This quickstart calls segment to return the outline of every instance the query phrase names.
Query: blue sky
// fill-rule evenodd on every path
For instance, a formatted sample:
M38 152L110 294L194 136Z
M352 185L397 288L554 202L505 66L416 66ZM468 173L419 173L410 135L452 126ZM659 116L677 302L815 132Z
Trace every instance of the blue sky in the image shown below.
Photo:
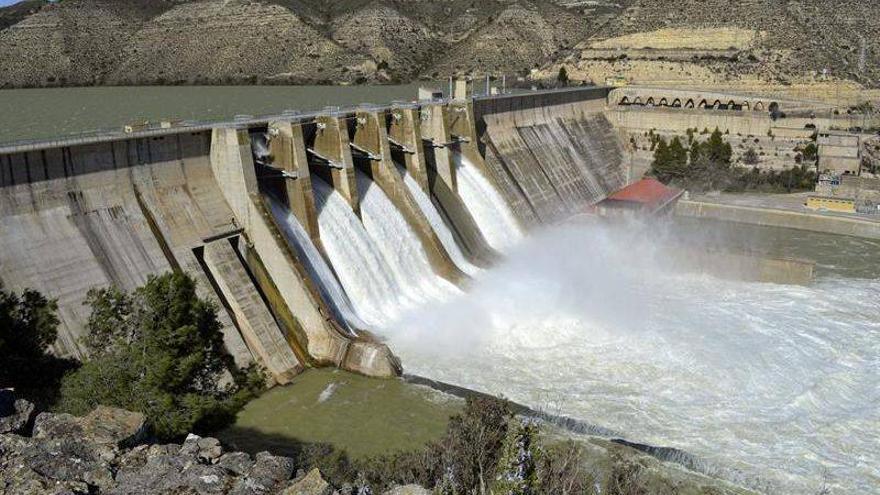
M0 7L7 6L16 3L17 3L21 0L0 0Z

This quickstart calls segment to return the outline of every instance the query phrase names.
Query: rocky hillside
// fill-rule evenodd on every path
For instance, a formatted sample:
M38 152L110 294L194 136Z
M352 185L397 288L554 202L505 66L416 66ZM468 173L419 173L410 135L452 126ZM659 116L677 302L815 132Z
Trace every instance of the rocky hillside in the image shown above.
M451 71L525 69L541 65L546 58L587 36L595 7L566 9L542 0L339 0L152 0L67 0L53 5L34 0L23 6L0 10L4 28L0 33L0 63L5 69L0 76L0 87L125 84L347 83L412 79Z
M829 78L850 79L875 88L880 82L880 4L855 0L741 0L733 2L726 0L687 0L675 2L664 0L636 0L609 22L595 32L566 57L556 61L586 72L630 76L634 79L663 81L681 76L699 80L707 78L716 82L741 78L752 78L779 84L788 84ZM690 37L688 31L700 31L708 36L704 45L675 47L664 35L675 32L677 40ZM640 44L629 46L614 53L596 49L629 39L641 32ZM746 47L733 40L728 46L710 46L723 38L732 30L740 31L740 39L750 39ZM712 50L699 52L697 46L709 46Z
M714 84L742 78L785 84L835 77L854 80L870 86L880 85L880 6L861 0L681 0L597 0L125 0L67 0L51 5L42 0L29 0L0 11L0 87L123 84L349 83L399 81L459 74L508 73L526 74L539 68L538 76L551 77L564 64L573 76L598 82L616 74L637 81L697 81ZM714 47L701 50L701 38ZM713 46L730 38L730 46Z
M23 400L11 402L9 391L0 391L0 494L115 495L173 494L298 495L337 495L353 493L353 486L340 487L339 492L324 480L318 468L298 466L294 459L262 452L253 456L242 452L226 452L217 439L189 435L183 444L147 444L149 432L143 414L100 406L84 417L43 412L35 416L33 405ZM384 495L429 495L428 491L414 485L397 487Z

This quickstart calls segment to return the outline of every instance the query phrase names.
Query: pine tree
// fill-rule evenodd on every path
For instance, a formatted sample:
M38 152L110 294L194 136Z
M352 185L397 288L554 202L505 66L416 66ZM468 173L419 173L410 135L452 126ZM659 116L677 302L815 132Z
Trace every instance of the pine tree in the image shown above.
M502 449L496 472L496 479L491 492L496 495L535 495L539 493L540 486L537 469L542 453L537 441L539 430L537 423L532 420L515 420L510 425Z
M569 83L569 78L568 73L566 67L562 66L559 71L557 77L557 82L562 86L567 86Z
M223 350L223 340L213 304L197 296L195 282L186 274L175 273L150 278L144 286L129 294L113 288L90 292L88 300L93 309L89 322L90 333L86 341L93 357L78 370L66 376L62 382L60 410L79 415L85 414L99 404L118 407L144 413L157 436L164 440L172 440L194 430L215 428L234 419L235 412L262 387L264 379L258 370L237 371ZM227 386L220 384L220 376L227 370L232 371L235 384Z

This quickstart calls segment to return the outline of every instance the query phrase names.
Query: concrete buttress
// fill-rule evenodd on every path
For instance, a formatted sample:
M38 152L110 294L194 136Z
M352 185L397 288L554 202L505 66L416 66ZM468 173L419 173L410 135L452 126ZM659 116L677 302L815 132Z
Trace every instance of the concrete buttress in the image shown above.
M332 185L337 192L342 196L351 207L356 215L360 216L360 210L358 192L354 171L353 161L345 117L340 117L324 115L316 119L317 129L312 150L319 158L327 161L331 169L330 174Z
M258 259L257 278L276 316L280 313L291 314L293 319L287 331L295 334L291 344L300 348L317 364L331 364L371 376L394 376L400 373L399 363L387 347L368 338L351 340L335 323L327 310L307 272L281 234L260 195L247 131L230 128L215 128L212 133L211 164L218 183L248 241L249 259ZM351 169L352 183L355 178Z
M419 239L431 265L435 272L453 283L459 284L468 277L456 267L428 220L411 194L393 161L386 128L386 112L358 111L352 126L352 143L363 158L358 160L360 166L384 192L402 214Z
M430 193L426 160L424 147L422 143L421 122L418 108L394 107L388 115L388 133L389 139L397 148L402 157L402 161L407 171L416 181L425 193Z
M440 177L452 191L458 191L452 148L453 140L448 123L448 111L446 106L441 104L432 104L421 107L421 123L420 127L424 144L433 156L433 160L429 160L429 167L432 163L434 170L430 171Z
M270 143L270 153L274 160L272 165L292 174L285 181L285 190L289 207L316 245L320 245L320 239L315 202L312 187L307 154L302 128L298 123L282 122L272 122L269 126L271 138Z

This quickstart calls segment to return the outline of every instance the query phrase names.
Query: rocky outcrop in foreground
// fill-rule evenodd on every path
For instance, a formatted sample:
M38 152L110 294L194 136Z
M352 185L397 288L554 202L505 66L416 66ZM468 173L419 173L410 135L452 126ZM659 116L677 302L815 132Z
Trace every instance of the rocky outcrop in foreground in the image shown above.
M218 439L190 435L183 444L147 444L148 431L143 414L101 406L82 418L66 414L41 413L34 418L32 404L22 400L14 401L8 391L0 391L0 494L53 494L58 495L91 494L135 495L159 493L192 494L221 494L342 495L355 493L353 487L342 487L338 490L325 481L318 470L295 465L294 460L264 452L252 456L241 452L225 452ZM430 493L416 485L393 489L389 495L424 495Z

